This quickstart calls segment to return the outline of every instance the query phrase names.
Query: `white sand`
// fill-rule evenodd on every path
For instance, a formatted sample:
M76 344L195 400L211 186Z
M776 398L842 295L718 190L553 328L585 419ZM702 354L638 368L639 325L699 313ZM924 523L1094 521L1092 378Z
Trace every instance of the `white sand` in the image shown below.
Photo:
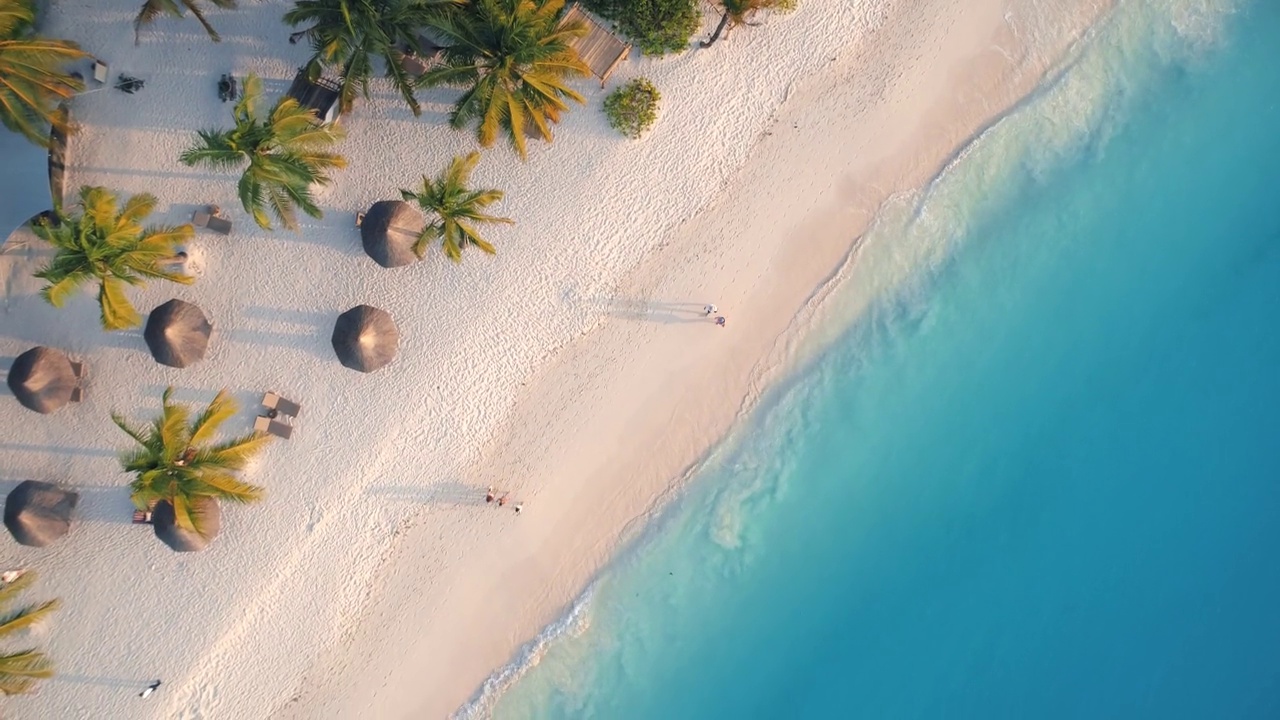
M978 128L1028 91L1108 1L806 0L796 14L737 31L712 49L624 64L610 85L643 73L665 94L661 120L648 138L632 143L612 134L598 109L604 92L583 80L591 105L569 114L552 146L536 146L524 165L501 147L487 152L475 180L509 193L499 210L520 224L491 231L499 256L471 255L458 267L435 255L410 268L385 271L362 254L353 215L473 147L472 138L442 125L450 93L427 92L425 117L414 120L385 85L346 120L350 166L322 196L325 220L304 222L301 233L258 231L237 205L234 178L186 168L175 161L196 127L225 124L231 108L216 99L215 82L224 71L262 73L272 94L283 92L307 48L287 45L282 2L252 2L235 12L210 14L225 42L211 45L195 22L163 20L133 46L133 0L56 1L47 27L147 83L136 96L103 90L78 99L68 185L97 184L160 196L163 221L184 222L198 203L219 203L237 223L232 237L200 233L192 249L203 278L191 288L160 283L132 295L143 312L174 296L201 304L217 328L209 358L182 372L153 363L138 332L102 334L90 296L59 312L42 305L26 275L42 258L39 250L0 255L7 296L0 322L0 356L9 359L36 343L62 348L90 363L89 400L42 417L10 403L0 422L4 490L26 477L67 482L82 490L82 522L61 544L40 551L5 543L5 563L34 566L44 575L33 596L61 596L66 604L44 636L61 672L34 696L6 701L6 716L40 718L443 717L473 696L486 677L564 610L616 548L787 361L818 300L848 262L855 240L886 196L920 186ZM247 430L261 390L274 389L305 405L293 439L273 446L247 477L269 489L260 507L225 507L222 536L204 554L174 554L129 520L130 507L114 455L128 440L109 421L110 410L147 418L170 382L185 400L206 400L227 385L246 408L229 429ZM403 334L399 359L377 374L361 375L338 365L327 340L338 312L364 302L393 313ZM523 516L484 505L484 488L494 483L526 504ZM722 330L699 317L708 300L728 315ZM136 694L155 677L166 684L145 702Z

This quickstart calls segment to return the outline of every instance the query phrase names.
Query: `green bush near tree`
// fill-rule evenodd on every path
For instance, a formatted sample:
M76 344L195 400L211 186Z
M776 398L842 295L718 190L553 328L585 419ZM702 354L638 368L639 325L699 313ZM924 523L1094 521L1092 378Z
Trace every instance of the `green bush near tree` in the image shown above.
M611 126L625 136L632 139L638 138L655 122L661 97L657 88L647 78L636 78L617 88L607 96L604 102L604 109Z
M618 30L636 45L645 55L661 55L682 51L688 48L692 36L698 31L701 20L696 0L584 0L583 5L590 10L614 22Z

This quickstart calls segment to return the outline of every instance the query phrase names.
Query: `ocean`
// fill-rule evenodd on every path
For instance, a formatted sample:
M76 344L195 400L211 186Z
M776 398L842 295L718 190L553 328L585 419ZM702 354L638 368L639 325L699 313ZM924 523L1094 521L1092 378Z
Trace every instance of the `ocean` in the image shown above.
M907 281L885 290L764 398L650 529L605 572L567 616L496 677L470 713L505 719L852 718L1280 718L1280 512L1280 1L1123 0L1044 87L978 138L922 193L888 208L866 239L843 290L830 297L832 323L882 269L906 256L927 258Z

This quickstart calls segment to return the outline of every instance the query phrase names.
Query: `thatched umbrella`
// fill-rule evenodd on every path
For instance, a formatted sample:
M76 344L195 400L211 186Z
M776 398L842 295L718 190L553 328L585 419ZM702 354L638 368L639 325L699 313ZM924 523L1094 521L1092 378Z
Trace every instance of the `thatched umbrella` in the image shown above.
M345 312L338 317L332 337L332 344L341 363L346 367L365 372L371 372L388 364L395 356L398 349L399 333L391 315L383 310L366 305L360 305Z
M16 358L8 373L7 382L10 389L21 404L30 409L40 413L49 413L67 404L77 383L70 361L63 352L39 345L23 353Z
M383 267L398 267L411 264L420 258L413 252L413 247L425 225L425 220L419 210L412 204L402 201L381 201L374 204L368 211L361 222L362 243L366 253Z
M216 499L209 497L200 497L191 502L191 513L196 516L201 533L179 527L176 523L172 505L167 501L159 501L152 510L152 523L156 537L177 552L191 552L204 550L220 532L220 506Z
M70 530L73 513L79 498L78 493L61 489L52 483L28 480L21 483L11 491L7 497L4 510L4 524L20 544L36 547L44 547L64 536Z
M144 337L153 356L158 363L177 368L183 368L203 358L206 352L212 326L200 308L193 304L173 298L151 312L144 331Z

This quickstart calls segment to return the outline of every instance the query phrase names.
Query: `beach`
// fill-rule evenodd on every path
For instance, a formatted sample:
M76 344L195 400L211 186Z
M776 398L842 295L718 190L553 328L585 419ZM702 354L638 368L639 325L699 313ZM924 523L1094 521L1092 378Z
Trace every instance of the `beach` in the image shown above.
M558 617L770 383L797 359L824 298L857 261L858 239L886 199L920 188L987 126L1045 80L1110 4L892 0L849 4L817 1L674 59L626 61L610 84L644 74L665 95L661 117L651 134L633 143L612 134L598 108L604 92L582 80L589 104L566 115L551 146L535 144L525 164L503 147L486 151L475 180L508 193L496 210L518 222L491 232L498 256L468 256L457 266L435 253L410 268L383 270L362 254L354 215L475 147L472 137L444 125L450 93L424 93L425 116L415 120L384 87L343 120L349 165L321 195L324 220L304 220L300 233L258 231L236 203L234 177L185 168L175 160L197 128L226 125L230 110L213 93L219 74L258 72L272 94L282 92L308 51L285 43L284 3L259 3L211 15L224 40L213 46L194 22L161 21L133 45L132 3L56 2L45 25L148 84L135 96L106 90L77 98L67 185L97 184L161 197L160 221L185 222L200 204L218 203L237 225L231 237L199 233L189 252L201 278L190 288L156 283L132 295L143 312L174 296L199 304L216 326L209 358L181 372L152 362L139 332L103 334L88 296L59 311L43 305L29 271L42 258L35 244L2 255L6 284L0 355L11 358L34 344L56 346L88 362L87 401L45 417L15 410L0 420L6 480L58 479L82 492L81 522L62 543L41 551L9 545L8 561L40 570L36 594L64 599L46 640L60 672L35 695L6 704L13 717L444 717L480 695L486 679ZM265 389L303 403L293 438L276 443L246 476L269 493L262 505L225 509L222 536L203 554L177 555L130 522L126 479L113 456L126 445L108 413L147 418L170 383L181 400L205 400L227 386L245 408L232 429L247 430ZM363 376L337 365L328 341L337 314L362 302L391 311L403 336L395 363ZM490 485L524 504L521 515L483 502ZM723 329L702 315L709 301L727 318ZM136 694L155 677L165 686L144 702Z

